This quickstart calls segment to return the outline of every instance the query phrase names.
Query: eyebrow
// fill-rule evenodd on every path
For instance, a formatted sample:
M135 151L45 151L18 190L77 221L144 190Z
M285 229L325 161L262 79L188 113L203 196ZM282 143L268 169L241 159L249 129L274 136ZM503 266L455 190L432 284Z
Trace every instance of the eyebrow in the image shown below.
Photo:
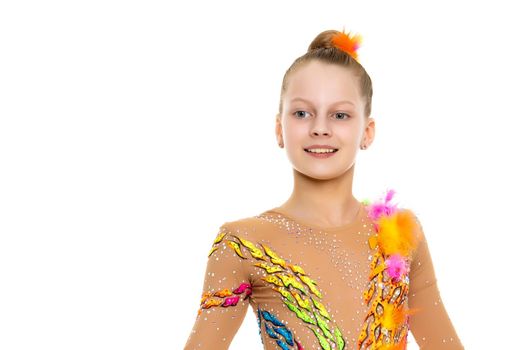
M350 101L346 100L342 100L340 101L334 102L333 105L338 104L342 104L344 103L349 104L355 107L355 104ZM312 104L311 102L305 99L298 97L295 98L291 100L291 102L298 101L302 101L307 103Z

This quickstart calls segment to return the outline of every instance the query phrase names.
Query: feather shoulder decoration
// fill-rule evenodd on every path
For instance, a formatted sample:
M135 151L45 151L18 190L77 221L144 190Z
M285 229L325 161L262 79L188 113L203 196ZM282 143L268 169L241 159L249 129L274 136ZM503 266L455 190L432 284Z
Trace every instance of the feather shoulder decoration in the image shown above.
M407 308L410 265L414 252L422 237L418 225L417 219L411 210L398 208L396 204L391 203L395 190L388 190L384 199L370 203L364 200L367 210L368 216L373 223L375 234L370 237L368 242L371 249L369 283L364 293L364 300L369 309L364 319L363 326L358 341L358 349L384 350L389 349L406 349L407 338L409 329L409 316L419 310Z

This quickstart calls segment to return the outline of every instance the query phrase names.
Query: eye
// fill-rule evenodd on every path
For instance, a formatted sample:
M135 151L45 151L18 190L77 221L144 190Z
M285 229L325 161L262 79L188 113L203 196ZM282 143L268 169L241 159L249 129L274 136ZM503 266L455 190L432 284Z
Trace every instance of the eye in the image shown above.
M336 115L336 119L343 119L345 118L337 118L338 115L342 115L347 117L346 119L349 119L350 117L350 115L346 113L339 112L334 115Z
M303 113L303 115L307 113L308 113L308 112L301 110L294 112L293 115L298 116L298 113Z

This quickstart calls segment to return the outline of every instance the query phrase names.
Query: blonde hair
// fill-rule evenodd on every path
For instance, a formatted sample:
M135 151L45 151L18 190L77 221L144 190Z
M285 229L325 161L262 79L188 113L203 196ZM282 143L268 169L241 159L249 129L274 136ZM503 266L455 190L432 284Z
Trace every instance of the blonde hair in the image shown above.
M282 97L286 89L289 75L296 70L302 65L313 60L317 60L329 64L335 64L347 68L354 73L358 80L361 94L365 101L364 113L366 118L370 117L373 91L372 82L368 74L362 65L346 52L334 46L332 42L332 37L341 32L334 30L327 30L318 34L310 44L306 53L295 60L285 73L282 82L279 106L279 114L282 114Z

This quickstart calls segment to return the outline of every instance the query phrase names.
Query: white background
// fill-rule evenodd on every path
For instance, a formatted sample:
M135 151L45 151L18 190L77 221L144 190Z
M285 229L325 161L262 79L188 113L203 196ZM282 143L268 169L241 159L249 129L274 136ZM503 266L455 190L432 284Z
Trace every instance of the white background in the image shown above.
M199 304L207 252L220 224L256 214L282 203L292 191L292 167L275 140L274 125L282 76L294 59L305 52L310 41L322 30L347 28L364 36L359 58L374 82L372 115L376 120L376 139L369 149L358 153L353 192L358 199L379 197L385 188L395 188L400 204L416 211L427 235L443 301L466 349L514 348L520 331L522 271L523 161L524 23L517 2L403 1L261 1L90 1L2 1L0 8L0 349L183 349ZM250 310L230 349L262 348L255 318Z

